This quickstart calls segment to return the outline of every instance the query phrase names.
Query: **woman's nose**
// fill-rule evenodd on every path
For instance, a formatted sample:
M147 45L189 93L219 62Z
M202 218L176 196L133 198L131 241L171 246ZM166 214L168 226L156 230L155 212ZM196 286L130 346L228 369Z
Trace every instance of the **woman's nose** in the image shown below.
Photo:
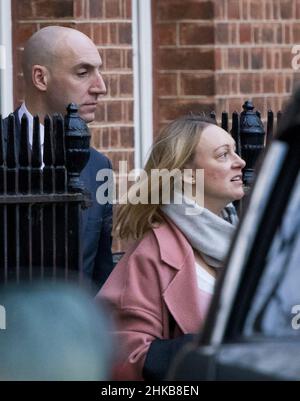
M242 169L246 166L246 162L237 154L236 155L235 154L236 158L235 162L238 166L239 167Z

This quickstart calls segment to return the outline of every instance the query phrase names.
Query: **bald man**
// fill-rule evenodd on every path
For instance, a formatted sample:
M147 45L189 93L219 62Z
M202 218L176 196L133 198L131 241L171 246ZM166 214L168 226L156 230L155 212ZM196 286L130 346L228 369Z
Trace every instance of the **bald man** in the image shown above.
M28 116L30 131L32 132L33 116L38 115L42 123L46 114L60 113L65 115L67 105L72 102L79 105L79 115L88 123L93 121L100 96L106 94L106 87L100 71L102 64L101 58L95 45L86 35L74 29L49 25L32 35L25 45L22 62L25 85L25 99L22 105L15 111L17 135L20 136L20 121L24 113ZM83 270L96 284L100 288L113 268L111 247L112 205L101 205L96 202L96 193L99 183L96 182L96 175L99 170L105 168L112 168L109 159L94 149L90 147L90 159L81 174L81 178L86 188L91 192L94 204L83 213L82 235L83 241ZM44 138L44 128L41 123L40 130L42 145ZM28 141L32 142L32 133Z

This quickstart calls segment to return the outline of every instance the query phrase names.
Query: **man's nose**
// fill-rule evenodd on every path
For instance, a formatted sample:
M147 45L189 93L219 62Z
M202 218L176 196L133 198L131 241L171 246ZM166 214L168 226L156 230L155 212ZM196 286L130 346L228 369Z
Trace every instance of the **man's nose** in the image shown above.
M102 76L101 73L97 72L92 83L92 85L90 88L90 92L93 93L102 94L106 94L107 92L106 86Z

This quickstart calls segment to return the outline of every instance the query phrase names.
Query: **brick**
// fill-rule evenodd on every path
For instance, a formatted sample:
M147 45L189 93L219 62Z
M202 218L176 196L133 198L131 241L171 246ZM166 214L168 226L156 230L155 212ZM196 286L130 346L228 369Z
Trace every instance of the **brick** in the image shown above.
M122 102L120 101L107 101L107 121L116 123L117 122L121 122L122 120Z
M250 4L248 0L241 0L242 2L241 8L242 12L242 20L246 20L250 19Z
M125 53L125 57L126 63L125 67L128 69L132 69L133 65L133 51L131 50L126 50Z
M242 54L242 67L245 69L251 69L250 57L249 53L250 55L250 49L243 49Z
M120 95L126 96L133 95L133 74L129 75L125 74L127 75L120 75Z
M94 127L90 126L91 138L91 147L98 148L100 148L102 144L101 143L101 138L99 130L100 132L100 130Z
M13 70L15 74L22 72L22 65L23 49L17 48L14 54L14 68Z
M273 9L273 0L265 0L265 18L268 19L272 19L274 18Z
M300 41L300 28L299 24L293 24L292 33L293 31L293 41L296 45L297 42L299 45Z
M241 24L239 28L239 40L241 44L251 43L252 42L251 33L251 25L249 24Z
M108 69L120 69L122 66L122 54L120 50L121 49L105 49L105 68Z
M121 18L121 12L120 1L118 0L105 0L105 6L104 4L105 10L105 17L109 19L112 18Z
M253 19L264 19L264 3L260 0L251 0L250 3L250 18Z
M227 0L220 0L216 3L215 1L214 4L214 20L216 21L221 20L225 20L227 19L227 15L225 11L226 5Z
M255 45L256 44L261 44L262 42L262 27L261 25L253 24L252 28L254 40Z
M292 75L288 76L286 76L285 83L285 89L286 93L290 93L292 90L293 86L293 82Z
M157 17L159 21L170 20L193 19L203 20L201 19L210 20L214 18L214 12L213 1L200 1L184 0L186 1L178 0L169 0L167 1L159 1L157 4Z
M230 24L229 27L229 44L238 44L238 35L237 24Z
M278 44L282 44L283 42L283 26L281 25L277 25L275 28L275 40Z
M124 17L128 19L132 19L132 1L130 0L123 0L125 4L124 5L125 14Z
M266 103L264 97L258 96L252 98L253 105L254 105L256 110L260 111L261 115L263 116L267 114L267 110Z
M282 93L285 91L285 80L283 75L281 73L279 76L278 74L277 85L277 92Z
M240 19L240 0L228 0L228 19Z
M162 73L158 74L157 82L157 86L158 96L172 96L178 95L177 90L177 73L172 73L174 74L168 73Z
M119 148L120 146L120 128L118 127L110 127L110 147L113 148Z
M271 25L264 25L262 28L262 42L265 44L270 43L274 43L274 35L273 26Z
M228 51L228 66L229 68L238 69L241 67L241 49L237 49L235 48L233 49L229 48Z
M132 44L132 28L131 23L119 23L119 43L122 44L128 44L128 45Z
M198 113L202 111L207 112L211 112L214 108L214 104L213 100L208 98L206 101L198 100L200 99L189 100L167 99L161 99L159 102L159 114L161 122L165 121L169 121L174 119L185 114L188 114L189 112Z
M134 146L134 128L132 127L121 127L120 130L120 139L121 147L128 148L133 148Z
M240 93L240 80L238 75L236 74L231 74L229 75L230 79L230 94L235 94Z
M293 8L294 0L281 0L280 3L280 15L282 19L292 19L293 17Z
M172 23L173 24L160 24L156 25L157 35L159 45L175 45L176 43L176 24Z
M109 24L94 24L93 35L93 40L95 44L101 46L109 43Z
M106 73L103 77L106 84L107 89L108 93L108 96L112 97L116 97L119 96L120 92L119 85L119 75L113 74L106 75Z
M95 115L95 121L98 122L102 122L106 120L105 113L106 115L106 109L105 104L102 100L102 102L98 103Z
M230 85L229 74L226 74L222 72L222 73L216 75L216 82L215 89L217 94L220 95L228 95L230 91Z
M293 34L290 26L288 25L286 25L285 28L285 43L292 43L292 34Z
M90 38L92 38L92 25L89 23L80 23L75 25L75 28L86 35Z
M180 76L181 95L196 95L201 96L205 95L210 96L214 95L215 91L214 82L214 76L212 75L192 73L182 73Z
M104 0L89 0L89 6L90 14L90 18L104 18Z
M171 70L190 69L214 69L214 54L213 50L191 49L180 49L160 49L158 52L158 67L161 69Z
M215 31L216 43L219 44L228 44L229 40L229 24L227 23L218 23L217 22Z
M183 23L180 26L180 45L193 45L210 44L214 44L214 29L213 25L209 25L192 23L187 24Z
M222 50L221 48L222 60L222 69L227 70L229 68L228 65L228 48L223 48Z
M217 48L215 50L214 59L215 69L218 70L222 69L222 58L223 60L222 54L222 50Z
M17 29L13 31L14 37L14 46L20 47L24 47L24 45L31 35L38 30L37 28L37 24L31 24L33 23L27 24L19 24Z
M23 0L19 2L17 7L18 11L18 19L24 19L36 17L37 19L52 18L70 18L74 17L73 0L63 0L65 1L57 0Z
M83 0L74 0L73 6L74 12L74 16L76 19L80 19L86 17L86 2Z
M253 69L262 69L263 67L263 49L252 49L251 52L251 65Z
M280 12L280 5L278 1L277 2L273 2L273 13L274 19L278 19L279 20L281 19Z
M127 100L123 102L124 108L124 114L125 122L128 123L133 123L134 113L134 105L133 100Z
M249 94L254 92L253 89L253 77L251 73L247 73L249 74L243 74L240 78L240 92L243 94Z
M228 99L228 109L230 114L231 114L235 111L240 112L242 111L242 105L244 100L246 100L247 99L242 99L239 97L237 98L232 98Z
M295 6L296 17L294 18L299 19L300 19L300 0L295 0L296 3Z
M104 127L106 128L102 128L101 138L102 140L102 147L107 148L109 148L110 144L110 131L108 127Z
M127 161L128 163L128 165L129 171L133 169L134 167L134 155L133 151L132 151L128 150L130 151L113 152L107 151L106 153L107 157L111 160L114 172L119 170L119 161Z
M274 50L273 64L273 68L276 69L281 69L282 67L282 57L281 52L280 50L276 50L275 52Z
M31 0L23 0L20 4L20 1L18 0L12 0L12 9L15 14L16 21L17 20L22 20L29 19L33 17L34 17L34 12L32 7Z
M266 60L266 68L269 69L273 69L274 67L274 49L272 48L270 49L266 49L266 54L265 52Z
M262 78L260 73L257 72L253 74L252 75L253 89L253 93L261 93L262 91Z
M282 49L282 68L286 68L287 69L291 68L292 59L294 56L295 55L291 53L291 49L289 48L287 49Z
M275 93L276 91L276 77L275 77L272 75L268 74L263 76L263 92L266 93Z

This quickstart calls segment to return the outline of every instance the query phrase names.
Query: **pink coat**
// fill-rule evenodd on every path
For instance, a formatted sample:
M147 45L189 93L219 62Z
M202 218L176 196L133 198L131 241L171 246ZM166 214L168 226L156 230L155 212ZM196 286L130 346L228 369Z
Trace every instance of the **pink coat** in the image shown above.
M125 350L123 358L125 370L134 371L134 379L142 379L142 371L146 355L151 342L156 339L170 339L186 333L197 333L201 327L204 321L210 297L201 296L197 284L195 265L195 260L192 248L180 230L168 220L168 222L148 232L142 240L136 243L129 249L115 268L96 297L108 301L112 306L117 316L119 341ZM176 322L175 332L170 334L169 325L170 313Z

